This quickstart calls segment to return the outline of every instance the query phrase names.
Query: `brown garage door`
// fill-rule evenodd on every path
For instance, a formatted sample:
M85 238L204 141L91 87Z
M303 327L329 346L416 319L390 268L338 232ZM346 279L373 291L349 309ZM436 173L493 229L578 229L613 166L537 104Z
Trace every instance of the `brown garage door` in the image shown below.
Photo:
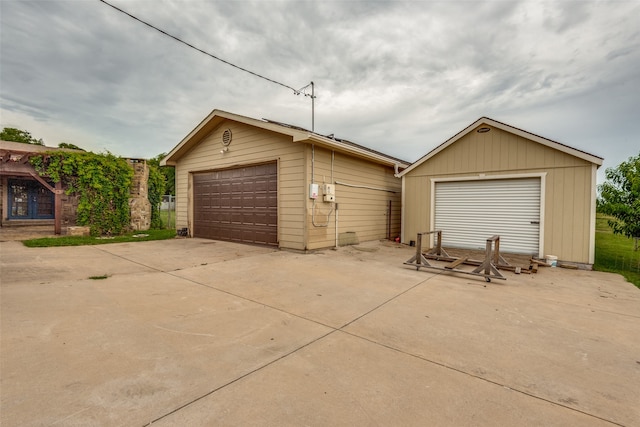
M204 173L194 174L194 236L211 239L271 245L277 246L277 163L264 164Z

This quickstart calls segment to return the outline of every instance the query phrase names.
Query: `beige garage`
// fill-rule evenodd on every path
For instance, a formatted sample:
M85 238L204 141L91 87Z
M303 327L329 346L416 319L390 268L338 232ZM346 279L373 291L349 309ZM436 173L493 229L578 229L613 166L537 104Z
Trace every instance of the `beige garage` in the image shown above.
M595 232L596 172L603 159L593 155L488 118L481 118L427 154L401 173L403 184L403 220L402 241L407 243L415 239L418 232L442 229L444 246L474 249L484 249L486 238L496 234L501 235L501 251L541 256L556 255L559 260L588 267L594 263Z
M259 120L215 109L169 153L162 163L176 168L176 225L178 229L186 228L190 236L267 245L299 250L309 250L330 247L349 242L394 238L401 233L401 181L395 173L409 166L406 162L343 139L318 134L302 128L268 120Z

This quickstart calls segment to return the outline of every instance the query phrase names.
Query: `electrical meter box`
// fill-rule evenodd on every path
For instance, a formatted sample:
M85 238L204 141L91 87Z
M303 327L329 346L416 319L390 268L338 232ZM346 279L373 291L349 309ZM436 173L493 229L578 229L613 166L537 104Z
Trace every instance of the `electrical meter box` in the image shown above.
M331 194L324 194L323 197L324 202L334 202L335 200L335 195Z
M323 184L323 194L326 195L335 195L335 186L332 184Z
M309 188L309 198L312 199L316 199L318 198L319 188L318 184L312 183Z

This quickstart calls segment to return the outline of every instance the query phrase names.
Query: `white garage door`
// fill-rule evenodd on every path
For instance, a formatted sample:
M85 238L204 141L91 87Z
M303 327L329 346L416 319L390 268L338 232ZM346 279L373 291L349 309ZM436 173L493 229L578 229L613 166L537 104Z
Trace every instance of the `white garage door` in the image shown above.
M440 182L435 183L435 229L443 231L443 246L484 250L486 246L486 239L494 235L500 235L500 250L506 252L538 255L540 235L540 178L517 179Z

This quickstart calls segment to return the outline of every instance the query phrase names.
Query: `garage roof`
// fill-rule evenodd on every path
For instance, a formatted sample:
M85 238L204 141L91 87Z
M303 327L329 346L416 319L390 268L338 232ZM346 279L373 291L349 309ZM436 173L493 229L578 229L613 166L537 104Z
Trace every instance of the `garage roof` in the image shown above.
M585 160L600 166L602 166L603 158L591 154L534 134L492 119L486 117L482 117L451 138L438 146L400 173L400 176L404 176L412 170L436 155L480 126L485 125L494 127L503 130L549 147Z
M326 147L330 149L346 153L382 164L392 166L397 165L401 169L409 166L409 162L396 158L343 139L318 134L300 127L265 119L260 120L220 110L215 109L195 128L161 161L161 165L175 165L180 158L195 146L216 127L226 120L231 120L293 137L293 142L302 142Z

